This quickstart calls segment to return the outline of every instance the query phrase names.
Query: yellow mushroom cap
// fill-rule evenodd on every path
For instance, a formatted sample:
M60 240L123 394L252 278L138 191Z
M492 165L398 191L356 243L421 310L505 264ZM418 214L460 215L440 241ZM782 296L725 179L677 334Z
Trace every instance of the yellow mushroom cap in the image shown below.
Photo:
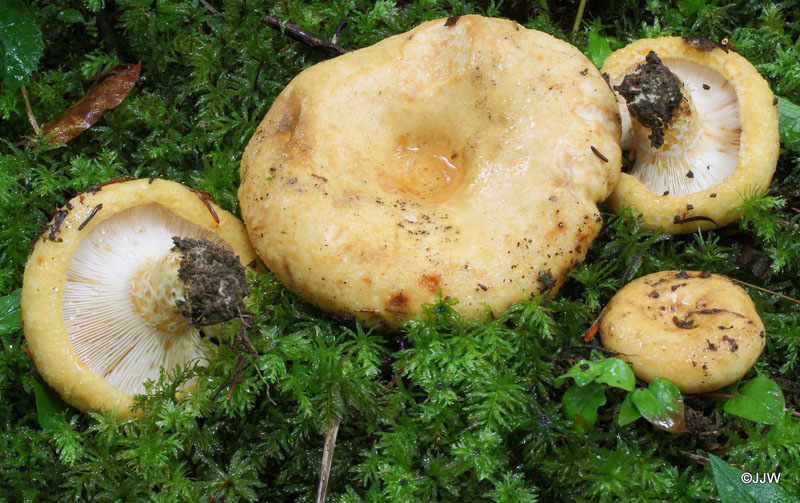
M743 377L760 355L765 345L764 326L751 299L743 289L726 277L697 271L663 271L639 278L625 285L611 300L600 324L600 336L603 346L620 353L620 357L632 363L634 372L638 378L648 382L656 377L668 378L684 392L695 393L712 391L733 383Z
M306 69L282 91L251 139L242 157L239 198L244 220L258 253L273 273L291 289L327 310L392 329L423 313L422 305L435 302L438 293L459 299L456 308L467 318L484 318L489 310L498 314L522 298L555 291L573 265L582 260L603 222L596 204L611 194L620 170L619 127L615 97L589 60L570 44L508 20L475 16L428 21L410 31Z
M623 149L631 152L634 158L630 173L623 172L619 184L609 200L614 211L630 206L642 215L644 228L660 229L673 234L713 228L736 221L741 215L734 209L742 205L744 196L768 187L775 169L779 152L778 110L768 84L745 58L726 48L676 37L639 40L613 53L606 59L602 71L608 75L612 86L617 86L643 62L652 50L682 82L691 104L692 121L696 121L696 132L684 135L688 141L668 151L656 151L650 148L641 134L637 134L623 97L617 96L623 128Z
M36 243L26 265L21 296L24 332L33 360L44 379L70 404L82 410L114 410L119 418L131 414L132 395L142 392L145 379L157 379L162 367L168 370L205 356L205 348L196 329L190 325L174 327L171 334L155 328L156 322L143 323L136 305L151 300L133 295L131 286L139 280L137 274L170 252L173 236L205 239L232 251L244 265L256 259L243 225L231 214L219 208L201 194L177 183L158 179L142 179L106 185L73 198L56 215ZM149 293L179 296L182 292L164 291L165 285L155 282Z

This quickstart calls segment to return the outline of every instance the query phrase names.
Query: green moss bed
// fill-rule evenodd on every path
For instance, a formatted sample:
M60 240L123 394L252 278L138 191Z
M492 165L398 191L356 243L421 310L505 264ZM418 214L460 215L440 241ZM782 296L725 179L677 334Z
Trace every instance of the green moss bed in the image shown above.
M25 86L33 115L43 123L83 96L92 79L117 64L142 62L141 78L124 101L83 134L58 148L34 136L20 87L0 85L0 493L0 502L37 501L282 502L315 501L326 430L339 423L326 502L572 502L767 501L755 486L722 485L708 461L720 458L727 470L783 474L775 493L785 502L800 494L800 419L791 413L800 408L800 304L753 288L748 289L766 325L766 350L743 382L762 376L780 386L787 411L767 424L725 411L726 397L684 396L686 428L679 436L659 429L643 419L619 426L626 391L602 384L605 400L593 422L578 424L566 416L562 398L573 382L553 382L599 345L581 338L627 275L632 278L663 269L693 269L717 272L796 299L800 298L800 41L800 7L797 2L616 0L588 2L577 30L573 31L579 1L343 0L321 2L239 0L31 0L30 8L43 35L44 54ZM181 368L152 385L138 403L147 413L145 419L118 421L99 414L82 414L64 405L43 384L28 354L18 318L18 293L29 246L59 204L94 185L121 177L164 177L208 192L222 207L237 214L238 166L246 143L278 93L300 70L329 57L264 24L263 17L271 13L316 33L347 48L364 47L430 19L471 13L506 17L571 42L599 65L609 52L639 38L666 35L699 35L717 41L727 38L760 71L780 99L782 146L776 174L768 193L747 195L742 222L717 231L675 236L642 231L635 216L605 214L604 230L555 298L518 304L496 319L471 324L460 320L449 300L429 307L427 316L395 334L378 333L322 313L283 288L269 273L253 276L248 335L255 353L237 336L240 322L232 323L217 355L203 368ZM187 379L196 379L195 393L178 402L173 391Z

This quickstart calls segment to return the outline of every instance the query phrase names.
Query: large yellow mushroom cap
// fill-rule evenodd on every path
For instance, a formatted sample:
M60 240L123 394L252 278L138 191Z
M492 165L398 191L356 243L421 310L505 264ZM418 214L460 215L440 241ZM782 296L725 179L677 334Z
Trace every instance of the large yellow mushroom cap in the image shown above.
M639 278L625 285L611 300L600 324L600 337L604 347L620 352L620 357L632 363L637 377L648 382L657 376L673 381L683 392L692 393L712 391L733 383L743 377L760 355L765 345L764 326L751 299L743 289L726 277L696 271L663 271Z
M737 220L740 215L735 209L743 204L743 197L768 187L775 169L779 152L778 112L774 96L767 83L747 60L735 52L706 41L676 37L637 40L606 58L602 71L608 75L612 86L617 86L647 60L651 50L684 84L686 113L691 116L692 130L682 133L682 142L677 142L667 149L652 149L632 120L623 97L618 96L623 127L623 148L635 158L629 173L622 173L619 184L608 201L615 212L628 205L642 215L645 229L662 229L670 233L685 233L722 226Z
M157 179L144 179L111 184L77 196L60 209L36 243L26 265L21 296L24 332L32 358L43 378L70 404L82 410L116 411L117 417L126 417L131 413L132 394L142 392L145 379L156 379L162 366L167 370L205 356L205 349L195 328L182 323L165 331L156 329L162 313L142 325L136 306L151 301L152 294L163 294L162 285L157 282L141 296L131 294L131 285L139 281L136 272L156 263L173 245L172 236L205 239L232 251L244 265L256 259L243 225L231 214L219 208L205 196L178 183Z
M581 260L603 223L596 205L614 189L620 170L619 125L614 95L590 61L571 45L509 20L470 16L427 22L410 31L311 67L296 77L281 93L251 139L242 158L239 196L243 218L259 255L276 276L291 289L324 308L375 325L393 328L422 313L423 304L435 302L437 293L459 299L456 309L470 319L499 313L524 297L555 291L573 265Z

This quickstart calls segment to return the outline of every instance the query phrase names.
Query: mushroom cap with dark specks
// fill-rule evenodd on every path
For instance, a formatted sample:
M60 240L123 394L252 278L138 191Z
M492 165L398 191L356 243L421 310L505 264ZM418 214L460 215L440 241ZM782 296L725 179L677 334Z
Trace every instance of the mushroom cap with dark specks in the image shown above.
M600 340L606 348L619 352L621 358L632 363L634 372L638 378L648 382L656 377L668 378L685 393L696 393L713 391L733 383L742 378L760 355L765 345L764 326L751 299L742 288L726 277L697 271L662 271L638 278L624 286L610 301L600 325Z
M443 19L426 22L412 30L308 68L292 80L275 101L243 153L239 197L243 218L256 248L270 270L292 290L327 310L394 330L423 312L423 305L435 302L438 294L459 299L455 308L468 318L486 318L488 310L497 315L523 297L554 293L574 264L581 261L603 222L596 204L606 198L617 182L621 164L618 115L614 94L588 59L570 44L508 20L469 15L449 24Z

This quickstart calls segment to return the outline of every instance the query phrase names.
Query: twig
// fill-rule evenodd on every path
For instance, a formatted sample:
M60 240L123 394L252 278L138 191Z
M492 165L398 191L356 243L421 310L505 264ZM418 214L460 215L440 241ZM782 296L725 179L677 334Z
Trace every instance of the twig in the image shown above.
M228 388L227 400L231 399L236 387L242 380L244 376L245 365L249 361L252 365L261 380L265 384L267 398L273 405L277 405L270 395L270 388L268 383L259 369L255 360L258 356L258 352L247 335L246 330L249 326L246 313L240 313L239 317L241 321L241 325L236 334L232 347L238 354L237 364L233 373L229 379L214 391L212 395L212 400L216 399L223 389Z
M219 14L219 11L207 2L207 0L200 0L201 3L210 13L215 14Z
M728 393L708 392L700 393L696 394L696 396L708 398L718 398L729 399L739 395L736 393Z
M732 281L741 285L749 287L760 291L766 293L785 299L796 304L800 304L800 300L799 300L771 290L733 278L728 278Z
M589 342L594 338L598 330L603 317L608 309L606 305L601 311L591 325L583 335L584 341Z
M571 33L573 35L577 33L581 22L587 1L588 0L581 0L578 9Z
M335 31L331 39L331 43L336 44L337 44L340 33L346 24L346 19L340 22L335 30Z
M231 399L236 387L241 381L243 377L246 360L242 355L237 359L237 364L234 371L229 379L228 379L212 393L211 398L213 400L226 388L228 388L228 392L226 396L227 401Z
M607 355L616 356L622 354L618 351L595 345L584 344L582 345L574 345L563 349L575 352L586 349L594 351L598 351Z
M603 317L605 315L608 306L605 306L595 319L592 324L582 336L585 342L589 342L594 338L598 330ZM642 257L642 253L638 252L630 258L622 275L620 285L621 286L625 285L629 280L634 268L635 264L641 261Z
M328 485L336 439L341 420L337 418L331 421L326 429L324 442L324 446L321 467L320 478L317 495L315 503L324 503Z
M34 115L29 99L26 86L21 86L21 90L27 115L30 123L35 132L35 136L38 137L41 135L41 129Z
M710 459L687 451L681 450L680 453L684 455L688 458L703 466L710 466Z
M706 221L711 223L717 226L720 224L710 217L704 216L681 217L680 215L675 215L673 219L673 224L681 224L694 222L699 221Z
M209 497L209 503L216 503L217 499L218 498L222 496L222 495L227 489L231 484L230 480L226 481L216 490L214 494Z
M633 255L627 264L625 269L621 278L621 286L625 285L630 279L630 275L631 275L634 267L637 263L641 261L642 257L642 252L638 252Z
M298 25L281 19L272 15L268 15L263 18L263 22L272 27L283 31L292 38L312 48L320 50L332 56L338 56L348 52L348 49L326 40L319 36L309 32Z
M104 50L121 62L125 60L123 53L119 44L113 24L113 13L110 5L106 5L106 7L100 10L96 16L96 26L102 38Z
M236 342L239 346L247 351L252 358L251 363L260 379L264 384L267 398L273 405L277 405L270 395L270 388L269 384L261 372L255 360L259 355L257 350L247 335L246 330L250 326L247 320L247 315L240 313L240 318L242 325L236 335Z

